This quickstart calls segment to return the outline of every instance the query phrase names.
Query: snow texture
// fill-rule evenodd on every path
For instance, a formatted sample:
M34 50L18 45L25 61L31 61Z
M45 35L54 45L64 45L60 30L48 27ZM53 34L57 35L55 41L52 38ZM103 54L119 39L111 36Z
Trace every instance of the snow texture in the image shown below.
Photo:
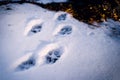
M37 3L41 3L46 4L54 2L55 3L62 2L66 2L68 0L36 0L35 2Z
M69 14L61 11L55 12L44 9L35 5L29 4L7 4L9 5L4 5L0 6L0 42L0 80L119 80L120 78L120 62L119 64L120 58L120 22L109 19L105 22L100 23L96 24L100 26L99 28L80 22L74 18ZM11 8L11 10L6 10L6 6Z
M57 3L62 2L66 2L68 0L26 0L26 1L38 3L48 4L49 3L54 3L52 2ZM19 1L23 1L21 0L9 0L14 2ZM3 1L8 1L6 0L0 0L0 2Z

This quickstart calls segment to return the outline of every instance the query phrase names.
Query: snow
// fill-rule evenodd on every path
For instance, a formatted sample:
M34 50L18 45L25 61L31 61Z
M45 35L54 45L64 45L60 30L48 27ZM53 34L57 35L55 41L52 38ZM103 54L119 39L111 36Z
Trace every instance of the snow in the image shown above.
M26 37L29 33L30 35L30 31L31 32L35 33L40 32L40 31L42 27L41 28L43 21L39 19L34 19L36 20L31 20L27 25L25 28L24 34ZM36 28L36 26L37 26L37 27Z
M67 0L25 0L31 2L46 4L50 3L54 3L65 2L69 1ZM9 0L14 2L19 1L23 1L21 0ZM6 0L0 0L0 2L3 1L8 1Z
M65 2L68 0L37 0L34 2L39 3L41 3L46 4L54 2L54 3Z
M58 36L63 35L61 36L66 35L67 35L72 33L72 29L71 25L64 24L60 24L57 28L53 33L53 35L57 36L58 34Z
M13 10L6 10L6 6L5 5L0 6L0 42L0 80L118 80L120 79L119 74L120 76L120 62L119 64L120 58L120 27L119 29L120 24L119 22L109 19L105 22L96 24L100 26L99 28L86 24L75 19L69 14L61 11L55 12L47 10L35 5L29 4L8 4L7 6L8 6Z

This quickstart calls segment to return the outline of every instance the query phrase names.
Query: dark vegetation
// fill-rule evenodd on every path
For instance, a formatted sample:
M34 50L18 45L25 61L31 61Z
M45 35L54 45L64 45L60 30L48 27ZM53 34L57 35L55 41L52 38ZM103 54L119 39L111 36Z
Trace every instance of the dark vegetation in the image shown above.
M44 8L51 9L49 10L59 11L59 10L67 12L73 15L73 17L74 17L80 21L87 22L85 23L90 23L90 24L94 22L94 21L99 22L101 22L107 19L108 18L112 18L112 19L120 21L120 1L116 0L69 0L69 2L63 3L52 3L45 5L40 5Z
M107 19L107 18L111 18L115 20L120 21L120 1L118 0L69 0L68 2L62 3L55 3L45 4L35 3L34 0L30 2L29 2L25 0L21 0L23 1L16 2L8 1L0 2L0 5L4 4L13 3L21 3L19 4L26 3L30 3L35 4L44 8L55 11L64 11L69 13L73 15L73 17L74 17L80 21L82 21L90 24L94 22L94 21L99 22L101 22Z

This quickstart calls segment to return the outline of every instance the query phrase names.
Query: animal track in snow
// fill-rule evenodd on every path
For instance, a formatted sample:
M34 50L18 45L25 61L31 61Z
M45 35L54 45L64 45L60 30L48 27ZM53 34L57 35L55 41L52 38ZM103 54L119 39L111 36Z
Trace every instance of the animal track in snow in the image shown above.
M57 62L60 58L64 52L64 48L59 46L58 44L54 43L46 45L43 49L39 50L35 53L36 52L30 52L32 53L31 56L25 56L17 61L18 62L15 67L15 71L23 71L28 70L32 68L38 66L36 65L40 66L44 64L45 65L49 64L53 64Z
M31 52L26 53L24 56L23 56L17 60L15 62L11 67L12 70L18 71L22 71L27 70L35 66L36 64L35 58L33 57L33 53Z
M15 68L15 70L19 71L23 71L28 70L32 68L38 66L36 65L40 66L44 64L45 65L51 64L55 64L61 57L64 52L65 46L62 46L62 48L57 40L56 43L49 42L51 43L47 44L44 45L47 45L42 47L44 48L40 48L40 50L37 49L31 52L32 54L32 55L22 60L20 60L20 63L19 61ZM42 30L42 26L44 22L43 20L39 19L34 19L36 20L31 20L27 25L27 27L25 27L24 34L26 36L31 37L31 35L35 36L32 34L37 34ZM73 30L73 26L69 24L58 24L60 25L55 25L57 26L55 30L55 32L53 29L54 35L62 36L66 35L70 35L71 34ZM66 12L62 12L60 13L56 13L54 17L55 17L55 19L59 21L63 21L67 19L68 16L69 18L69 14L65 13Z
M35 25L31 30L31 32L36 33L41 31L42 25Z
M48 64L52 64L59 60L62 55L63 54L65 50L63 49L66 47L62 47L57 43L53 43L46 45L43 49L39 50L41 51L36 54L37 59L36 57L37 60L37 64L41 65L42 64L46 64L44 65Z
M34 34L40 32L42 28L43 22L41 19L37 19L30 21L25 28L24 35L26 36L30 35L29 36Z
M28 60L23 62L19 65L18 65L16 69L17 71L21 71L29 69L34 66L35 66L36 62L34 58L32 58L28 59Z
M73 31L72 25L66 24L60 24L54 32L53 35L59 35L57 36L63 35L61 36L66 35L70 35Z
M67 14L62 14L58 16L57 20L62 21L62 20L66 20L66 18Z
M49 64L51 63L52 64L56 62L61 56L63 52L59 49L56 49L49 51L47 55L46 56L46 63Z
M67 20L67 17L68 19L71 15L65 12L59 12L55 14L54 19L59 21L63 21Z
M67 35L72 33L72 27L68 25L66 26L65 26L60 30L59 34L63 35Z

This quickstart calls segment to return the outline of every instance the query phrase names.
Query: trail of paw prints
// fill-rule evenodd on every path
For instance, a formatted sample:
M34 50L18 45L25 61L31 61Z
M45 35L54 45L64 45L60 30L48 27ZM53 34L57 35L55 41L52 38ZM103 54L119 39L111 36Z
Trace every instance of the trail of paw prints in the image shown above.
M62 35L67 35L72 33L72 26L68 24L60 24L65 21L71 17L71 15L65 12L57 12L54 16L53 18L56 19L54 20L59 22L61 23L56 25L57 29L60 29L61 27L61 30L59 30L59 34ZM43 30L44 29L43 24L46 22L44 20L40 19L36 19L29 21L29 22L26 26L24 31L24 35L27 36L31 36L35 34L37 34ZM55 23L50 23L53 24Z
M33 68L38 66L41 67L43 65L47 65L54 64L59 61L60 57L61 58L65 51L65 46L62 46L61 48L60 43L59 45L57 40L56 43L51 42L48 44L44 44L47 46L45 46L41 49L39 51L39 48L36 48L36 50L32 52L30 53L32 53L31 56L27 57L29 56L24 56L24 58L18 60L21 60L16 62L18 62L18 64L16 64L15 69L15 71L24 71L29 70ZM44 21L40 19L37 19L30 21L25 28L24 35L28 37L34 36L34 34L37 34L42 31L43 27L42 26L44 22ZM73 25L67 24L60 24L56 26L55 30L53 30L54 36L55 34L54 38L57 34L58 37L64 36L67 36L71 34L72 34L73 30ZM62 22L60 21L64 21L70 16L67 13L63 12L59 13L56 13L54 17L55 19L56 20Z
M54 16L55 21L59 22L56 26L54 31L53 29L53 34L54 36L58 36L62 38L61 36L67 36L72 34L73 32L73 30L74 26L70 23L68 23L69 19L71 19L72 16L69 14L65 12L57 12ZM67 22L66 23L66 21L67 21Z
M35 53L34 52L30 52L33 53L28 57L29 56L25 56L21 58L17 61L17 63L15 67L15 71L24 71L34 68L38 66L41 67L43 65L53 64L57 62L61 57L64 52L64 48L63 47L59 47L57 43L57 45L52 43L53 44L49 44L47 45L42 49Z

